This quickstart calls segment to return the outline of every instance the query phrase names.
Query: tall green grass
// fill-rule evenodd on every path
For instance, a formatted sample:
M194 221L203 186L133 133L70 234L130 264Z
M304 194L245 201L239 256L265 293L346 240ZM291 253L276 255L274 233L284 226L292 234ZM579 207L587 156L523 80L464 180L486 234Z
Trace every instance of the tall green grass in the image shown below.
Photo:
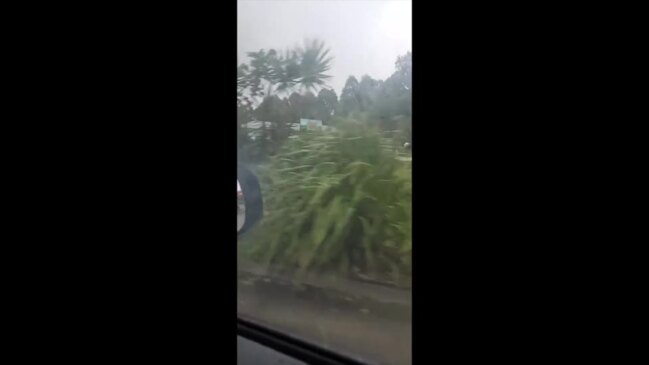
M411 274L411 206L412 202L410 165L397 160L394 155L382 147L381 133L365 126L349 124L334 132L312 132L288 141L271 161L261 180L266 213L260 224L240 246L240 254L274 269L290 272L298 276L313 272L334 274L409 286Z

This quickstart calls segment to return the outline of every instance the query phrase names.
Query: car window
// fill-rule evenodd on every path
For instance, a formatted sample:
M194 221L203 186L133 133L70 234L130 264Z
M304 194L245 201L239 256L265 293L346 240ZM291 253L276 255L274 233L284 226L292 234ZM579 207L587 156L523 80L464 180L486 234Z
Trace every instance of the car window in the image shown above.
M238 0L237 125L238 161L257 176L263 199L262 219L238 239L238 315L250 321L368 363L385 364L411 364L412 199L412 106L411 2L407 0L387 1L308 1ZM237 214L244 218L245 210L241 203Z

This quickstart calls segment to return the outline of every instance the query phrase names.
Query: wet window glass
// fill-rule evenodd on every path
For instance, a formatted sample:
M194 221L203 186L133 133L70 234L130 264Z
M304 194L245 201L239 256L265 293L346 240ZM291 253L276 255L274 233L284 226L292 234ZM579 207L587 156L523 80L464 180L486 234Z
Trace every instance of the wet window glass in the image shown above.
M237 130L239 165L252 175L238 180L238 226L241 233L238 239L238 314L242 318L368 363L385 364L411 364L412 200L412 92L411 1L238 0Z

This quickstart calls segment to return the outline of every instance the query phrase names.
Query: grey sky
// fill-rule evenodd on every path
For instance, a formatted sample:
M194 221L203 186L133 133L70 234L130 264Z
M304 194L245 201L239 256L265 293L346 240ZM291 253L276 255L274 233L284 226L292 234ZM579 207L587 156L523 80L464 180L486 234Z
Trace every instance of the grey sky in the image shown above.
M365 73L376 79L387 79L394 71L394 66L397 56L402 55L411 50L411 0L238 0L238 59L244 62L246 52L272 48L283 50L302 44L305 38L317 38L323 40L330 49L330 53L334 58L330 73L333 77L329 82L339 96L348 76L353 75L359 78Z

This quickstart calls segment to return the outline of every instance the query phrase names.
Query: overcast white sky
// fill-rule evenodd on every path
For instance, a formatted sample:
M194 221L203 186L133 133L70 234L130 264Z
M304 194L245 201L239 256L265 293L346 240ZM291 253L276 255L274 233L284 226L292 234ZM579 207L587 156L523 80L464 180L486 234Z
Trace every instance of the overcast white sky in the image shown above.
M328 73L334 77L329 82L339 96L348 76L353 75L359 78L366 73L376 79L387 79L394 71L394 66L397 56L402 55L411 50L412 29L411 0L238 0L238 62L246 61L245 52L274 48L281 51L303 44L305 38L317 38L323 40L330 49L330 55L334 57L332 68Z

